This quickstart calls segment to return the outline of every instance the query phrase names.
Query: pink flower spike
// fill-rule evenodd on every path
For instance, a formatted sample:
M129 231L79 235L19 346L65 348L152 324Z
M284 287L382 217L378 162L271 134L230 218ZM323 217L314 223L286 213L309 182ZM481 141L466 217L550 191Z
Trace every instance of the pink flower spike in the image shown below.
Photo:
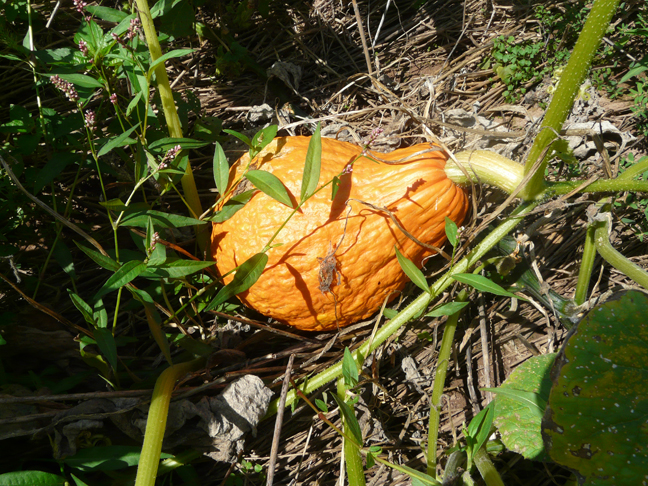
M117 99L117 95L118 94L114 93L110 95L110 102L114 105L116 105L118 100Z

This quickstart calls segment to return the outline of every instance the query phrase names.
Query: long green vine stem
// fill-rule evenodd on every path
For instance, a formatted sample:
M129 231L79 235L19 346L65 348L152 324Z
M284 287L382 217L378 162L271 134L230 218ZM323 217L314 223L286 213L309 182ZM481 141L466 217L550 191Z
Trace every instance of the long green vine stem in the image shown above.
M461 311L449 316L446 322L437 360L437 366L432 393L430 399L430 412L427 457L427 474L436 478L436 459L437 443L440 420L440 416L441 400L445 384L446 377L451 355L455 332ZM462 302L468 298L468 293L465 289L460 292L455 301Z
M184 375L201 367L204 363L204 358L170 366L158 378L153 393L148 415L145 434L137 472L135 486L154 486L160 461L160 457L172 391L178 379Z
M453 268L436 281L430 288L430 292L424 292L404 309L395 317L378 330L373 340L364 342L359 348L354 351L354 358L358 362L363 362L365 357L380 346L402 326L424 310L431 302L454 282L452 275L458 273L463 273L475 264L489 251L493 248L498 241L511 231L522 221L523 217L537 206L538 202L530 202L522 205L516 209L512 215L491 232L466 256L455 264ZM306 395L342 375L342 360L316 376L311 378L302 386L301 391ZM287 407L296 401L297 395L296 390L290 390L285 401ZM274 400L270 405L265 418L273 416L277 412L278 401Z
M173 98L173 94L164 63L162 62L155 67L155 72L157 87L168 128L170 136L176 138L183 138L182 128ZM136 0L137 7L151 57L152 63L162 56L162 52L148 4L148 0ZM181 183L186 200L193 217L197 218L203 213L190 162L188 160ZM196 237L201 250L207 249L207 234L196 227Z
M640 267L629 260L615 249L610 242L609 235L611 220L611 213L599 213L600 220L593 222L595 228L594 237L597 251L608 263L643 287L648 290L648 273Z
M541 131L535 139L525 164L525 173L530 172L532 167L543 152L557 137L572 108L574 99L589 70L591 62L608 27L611 19L619 4L619 0L596 0L590 12L558 85L541 127ZM526 200L532 200L540 196L545 187L544 175L548 156L546 157L540 168L531 179L521 193L521 197Z

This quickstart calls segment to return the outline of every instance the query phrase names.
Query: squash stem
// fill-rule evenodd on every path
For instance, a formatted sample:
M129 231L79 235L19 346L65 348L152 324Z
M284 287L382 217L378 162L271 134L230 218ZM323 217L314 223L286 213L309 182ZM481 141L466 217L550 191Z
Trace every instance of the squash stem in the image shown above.
M430 292L424 292L404 309L395 317L378 330L373 339L365 342L353 352L354 359L358 360L360 356L367 356L381 345L403 325L419 314L442 292L454 283L452 275L465 272L474 265L489 251L495 246L498 241L511 231L523 220L524 216L534 209L540 203L536 202L523 203L510 216L491 232L466 256L459 261L430 287ZM342 360L308 380L300 390L306 395L336 379L342 374ZM274 400L270 405L264 419L270 418L277 412L278 400ZM287 394L285 405L289 406L296 401L297 393L294 389Z
M176 138L183 138L182 128L173 98L173 94L164 63L160 63L155 69L156 82L170 136ZM148 0L136 0L137 7L151 57L152 63L162 56L162 52L148 4ZM190 162L188 160L181 182L187 205L194 218L198 218L203 213ZM197 241L202 252L208 247L208 234L196 226L195 228ZM181 160L181 153L177 160Z
M559 133L573 106L573 102L580 87L586 76L597 49L609 25L611 19L618 6L619 0L596 0L589 14L571 55L568 63L564 70L541 127L541 131L535 139L525 164L525 174L530 172L537 159L542 156L544 150L557 139ZM532 200L540 197L545 188L544 176L547 162L549 157L545 156L540 167L535 173L523 189L520 195L524 200Z
M184 375L201 367L204 363L204 359L200 358L191 361L170 366L158 377L153 393L148 415L145 434L136 477L135 486L154 486L160 461L160 457L170 401L172 392L177 380Z
M432 393L430 399L430 413L428 439L427 464L427 474L436 478L436 457L438 433L440 422L440 415L441 401L451 354L454 337L461 311L460 311L450 316L449 316L446 322L442 339L437 360L437 366ZM455 301L459 302L467 301L468 293L465 289L460 292Z
M520 164L512 160L493 152L485 150L477 150L473 151L465 151L455 154L455 158L466 171L474 183L483 183L500 188L508 194L512 193L518 186L521 182L524 176L524 167ZM463 170L451 159L448 160L444 169L449 179L458 184L465 184L470 182Z
M601 256L606 261L615 268L633 280L638 284L648 290L648 273L640 267L629 260L614 248L610 242L609 235L611 220L611 215L608 211L607 213L599 213L598 220L594 222L595 232L594 237L597 251Z

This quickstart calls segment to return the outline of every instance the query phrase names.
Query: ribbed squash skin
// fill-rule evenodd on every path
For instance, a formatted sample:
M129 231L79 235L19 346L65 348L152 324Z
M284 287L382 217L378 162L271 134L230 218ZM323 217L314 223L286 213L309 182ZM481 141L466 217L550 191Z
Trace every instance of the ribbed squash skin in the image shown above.
M351 198L389 209L404 228L422 241L439 247L446 240L444 217L448 217L460 226L470 206L466 193L447 178L444 169L446 157L442 151L431 151L396 165L375 162L363 156L354 163L352 173L343 176L335 199L331 201L331 186L313 196L287 224L273 243L283 243L268 251L269 261L259 280L247 291L238 296L243 303L276 320L303 330L331 330L369 317L380 308L386 296L393 299L409 280L397 261L394 245L419 267L424 257L432 253L411 240L396 227L388 215L351 200L349 214L346 202ZM219 273L225 274L261 250L277 229L290 216L291 210L258 190L245 207L225 222L213 225L211 250ZM282 181L295 202L299 200L304 163L310 137L285 137L275 139L260 155L251 168L270 171ZM337 175L363 151L361 147L332 139L322 139L322 152L320 185ZM320 291L321 261L329 255L328 261L337 263L329 292ZM375 154L383 160L396 161L430 148L431 144L421 144L385 154ZM246 154L233 165L230 174L230 184L239 178L249 160ZM224 280L228 284L234 276L230 275Z

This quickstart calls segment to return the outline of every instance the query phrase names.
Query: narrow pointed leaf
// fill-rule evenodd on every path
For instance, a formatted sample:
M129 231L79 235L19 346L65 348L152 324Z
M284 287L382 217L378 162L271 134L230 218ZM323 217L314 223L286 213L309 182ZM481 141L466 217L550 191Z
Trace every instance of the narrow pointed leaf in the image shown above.
M113 271L117 271L120 267L119 263L118 263L109 257L102 254L95 250L86 247L82 245L75 241L75 243L79 249L83 251L86 255L103 268Z
M451 276L452 278L462 283L472 286L478 291L491 293L497 295L517 298L523 300L527 300L522 297L507 291L502 287L483 276L472 274L456 274Z
M342 371L344 379L345 385L349 388L355 387L358 383L359 376L356 362L353 357L348 347L345 347L342 367Z
M453 247L456 247L457 243L457 237L458 229L456 223L449 218L445 216L445 232L449 242L450 242Z
M143 272L146 270L146 263L139 261L133 260L123 264L108 280L100 290L95 295L93 299L95 301L108 293L113 291L129 283Z
M114 337L109 329L105 328L97 328L93 331L93 335L102 354L115 372L117 368L117 349Z
M222 131L233 136L241 141L249 147L253 147L250 139L246 136L240 133L233 130L227 129L225 129Z
M76 308L80 311L87 323L92 324L90 325L95 326L95 320L93 316L93 311L91 307L79 296L75 293L69 289L67 289L69 296Z
M363 442L361 430L353 409L353 408L344 401L339 398L334 394L333 396L339 407L342 415L344 417L346 428L346 430L350 431L352 436L356 442L359 447L362 447Z
M426 292L430 293L430 289L424 276L420 269L418 269L414 263L403 255L399 251L395 246L395 249L398 261L401 267L407 276L420 288Z
M252 197L257 192L254 190L249 190L234 196L226 202L220 211L213 216L205 219L205 220L217 223L221 223L229 219L237 212L245 206L245 205Z
M258 253L242 264L237 270L233 280L219 291L215 298L204 310L206 311L212 309L236 295L248 289L257 281L264 269L268 261L268 256L264 253Z
M227 189L229 178L229 166L223 149L220 143L216 142L213 160L213 173L216 186L220 195L224 195Z
M319 122L316 129L310 140L307 151L301 187L300 201L302 202L313 194L316 189L319 182L321 167L321 158L322 152L320 128Z
M257 188L272 198L285 205L292 208L293 206L292 202L284 185L277 177L267 171L257 170L251 170L246 173L247 179Z
M151 64L149 68L148 75L150 77L157 66L169 59L173 58L180 57L190 54L195 51L192 49L188 49L177 49L166 53L158 58Z
M97 154L97 157L100 157L106 154L115 148L120 147L126 145L131 145L137 142L137 141L129 138L130 134L136 130L140 125L135 125L121 134L107 141L101 148Z
M278 129L278 125L270 125L256 133L251 142L252 146L256 152L253 156L251 153L251 157L253 157L260 152L274 139L277 133Z
M438 307L432 310L430 313L426 314L427 317L434 317L449 316L454 314L458 312L468 305L470 302L449 302Z

